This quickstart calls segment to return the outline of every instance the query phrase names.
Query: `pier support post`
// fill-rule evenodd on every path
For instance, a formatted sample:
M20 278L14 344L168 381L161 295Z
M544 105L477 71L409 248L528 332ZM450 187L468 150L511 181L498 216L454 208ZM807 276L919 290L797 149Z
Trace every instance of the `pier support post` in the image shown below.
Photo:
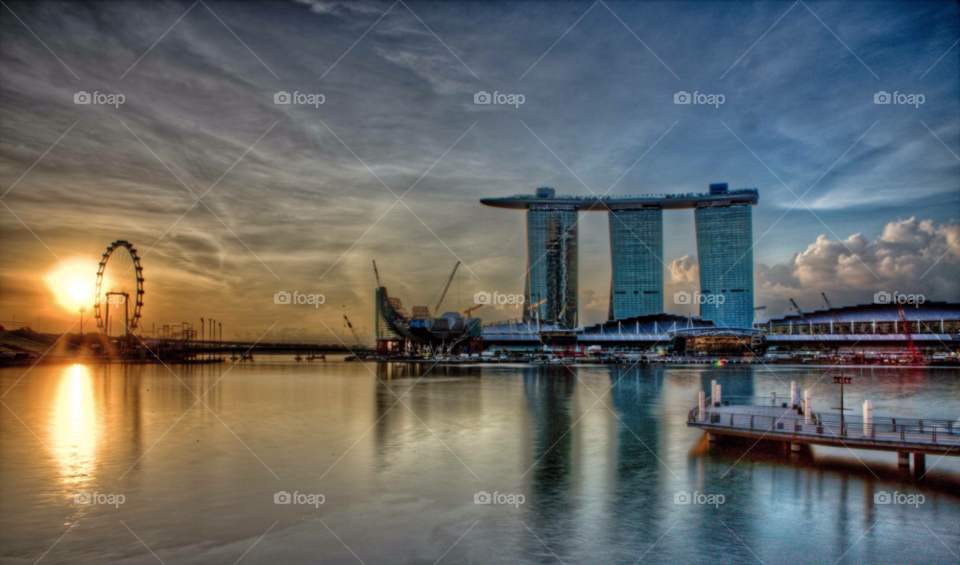
M717 384L719 385L716 385L716 389L715 406L718 406L717 407L721 406L721 385Z
M711 391L710 400L711 404L715 406L719 406L717 398L717 381L712 379L711 384Z
M909 470L910 466L910 452L898 452L898 467L902 470Z
M795 381L791 381L790 387L790 391L791 395L790 399L791 405L790 403L791 408L796 407L799 403L798 393Z
M922 478L925 474L925 454L921 453L913 453L913 470L915 478L918 479Z
M811 389L804 390L804 398L805 420L805 424L809 424L812 422L811 393Z
M872 416L873 418L873 405L871 400L865 400L863 406L863 420L864 426L863 431L864 437L874 439Z
M706 405L705 399L705 395L704 391L700 391L699 394L698 409L699 407L698 414L698 420L702 421L706 418L704 413Z

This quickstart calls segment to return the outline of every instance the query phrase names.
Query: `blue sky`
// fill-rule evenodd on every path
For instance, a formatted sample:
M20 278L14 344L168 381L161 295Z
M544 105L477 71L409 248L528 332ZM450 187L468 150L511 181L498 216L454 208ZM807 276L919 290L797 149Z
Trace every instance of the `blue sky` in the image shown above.
M35 282L64 262L97 259L110 240L127 239L138 245L149 282L145 322L180 321L207 310L227 320L239 335L257 335L279 318L281 328L321 335L346 312L368 333L372 331L372 259L376 259L385 284L409 306L428 302L458 258L466 265L448 307L467 308L475 291L521 292L526 259L523 214L480 206L478 198L526 193L546 184L565 194L632 194L703 191L711 181L761 190L754 216L757 304L781 314L789 296L812 308L825 290L836 305L869 301L877 290L925 292L934 300L960 300L960 196L957 4L944 2L605 2L275 2L209 3L8 3L0 22L0 186L8 209L0 210L2 319L40 315L67 323L68 313L46 305L50 290ZM610 277L607 216L594 212L580 221L581 322L603 319ZM667 292L696 289L693 213L676 211L665 217ZM319 311L277 307L270 298L279 290L324 293L328 303ZM73 104L75 92L123 93L121 107ZM274 104L278 91L324 94L321 107ZM478 91L525 95L522 107L473 104ZM679 91L724 95L721 107L673 103ZM921 106L874 104L879 91L924 95ZM517 314L487 310L486 322Z

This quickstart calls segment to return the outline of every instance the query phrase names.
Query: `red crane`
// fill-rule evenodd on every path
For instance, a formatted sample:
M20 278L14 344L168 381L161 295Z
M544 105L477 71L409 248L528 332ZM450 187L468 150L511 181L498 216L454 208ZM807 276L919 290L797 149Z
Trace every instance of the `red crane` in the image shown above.
M910 352L911 362L915 364L923 364L923 358L917 350L911 335L909 327L909 323L906 318L903 311L903 305L898 296L894 296L894 302L896 305L901 323L902 332L906 337Z

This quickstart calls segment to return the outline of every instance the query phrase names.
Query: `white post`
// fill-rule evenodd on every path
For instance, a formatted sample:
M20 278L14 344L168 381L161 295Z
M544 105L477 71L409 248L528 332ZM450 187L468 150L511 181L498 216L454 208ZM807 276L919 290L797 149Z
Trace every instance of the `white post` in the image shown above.
M704 391L700 391L698 397L699 395L699 399L698 406L699 407L698 418L699 422L704 420L704 413L706 404L705 393Z
M790 406L795 407L798 402L798 397L796 385L796 381L791 381L790 390L791 388Z
M711 404L715 404L717 396L716 397L717 391L717 384L716 380L712 380L711 383L711 393L710 400Z
M869 438L873 438L872 429L872 420L873 408L872 401L866 400L863 405L864 431L864 436Z
M811 423L812 419L811 394L811 389L804 390L804 392L805 423L807 424Z
M720 406L721 404L721 385L717 384L716 389L715 406Z

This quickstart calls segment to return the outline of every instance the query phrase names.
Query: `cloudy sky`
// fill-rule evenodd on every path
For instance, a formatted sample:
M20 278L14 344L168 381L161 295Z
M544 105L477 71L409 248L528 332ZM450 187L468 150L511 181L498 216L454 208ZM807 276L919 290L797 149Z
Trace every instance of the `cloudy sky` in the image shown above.
M878 290L925 293L928 300L960 300L960 110L956 2L509 2L230 2L206 0L200 2L5 2L0 15L0 320L42 318L42 330L67 329L77 318L56 296L63 272L77 272L93 285L97 262L109 242L124 238L138 246L147 282L142 328L211 316L223 322L225 336L259 337L267 328L317 337L341 331L344 312L368 335L372 334L373 259L384 283L408 307L429 302L458 259L464 263L444 305L464 310L476 291L522 292L526 258L524 214L481 206L478 198L532 192L538 185L575 195L705 191L711 181L761 190L754 212L757 303L780 315L792 296L805 308L820 307L823 290L835 305L869 302ZM607 215L591 212L580 221L580 320L591 324L605 318L610 272ZM692 210L665 213L666 293L697 289L696 250ZM274 305L274 292L323 293L327 302L320 308ZM524 95L523 106L476 105L473 96L481 91ZM674 104L679 91L724 95L722 106ZM80 92L123 95L123 105L74 104ZM323 105L274 104L280 92L323 95ZM923 105L873 103L880 92L923 95ZM505 318L517 312L484 310L485 322Z

